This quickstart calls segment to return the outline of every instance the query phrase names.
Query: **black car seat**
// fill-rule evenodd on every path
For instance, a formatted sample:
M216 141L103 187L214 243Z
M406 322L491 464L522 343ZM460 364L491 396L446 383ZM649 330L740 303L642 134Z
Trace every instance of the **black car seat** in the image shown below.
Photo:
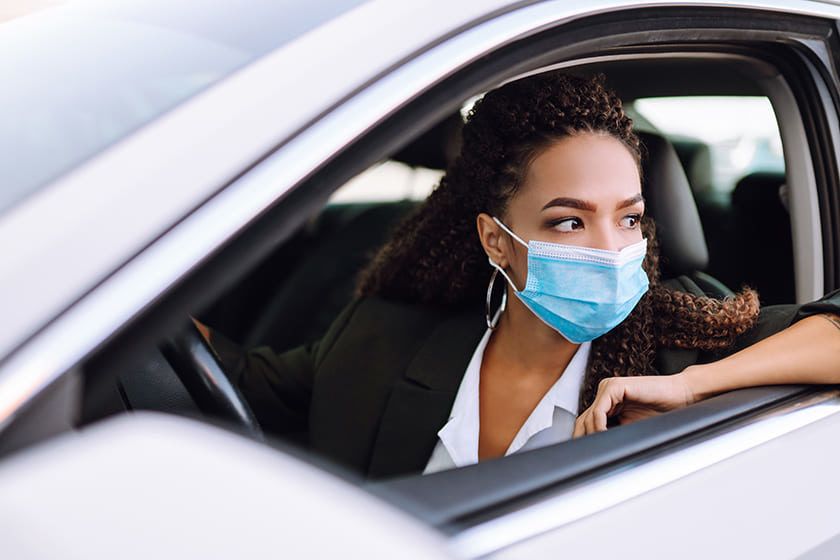
M711 148L708 144L694 138L678 137L669 137L685 170L695 201L709 252L709 260L706 271L728 286L737 287L744 283L739 272L740 257L733 241L736 235L734 210L731 201L731 192L716 189L713 181L714 171Z
M673 146L684 169L691 188L696 197L714 193L712 154L709 145L697 139L671 136L669 140Z
M358 274L388 237L395 225L417 205L417 201L406 200L394 202L329 205L311 226L305 239L297 240L310 248L303 257L290 266L288 262L280 262L273 276L280 281L269 301L263 307L252 328L246 332L241 341L246 347L268 344L278 351L319 339L342 310L352 299Z
M708 296L722 298L733 294L732 290L714 277L704 272L709 262L709 254L696 204L685 172L675 150L668 140L661 135L649 132L638 132L644 149L642 162L643 184L642 191L646 201L646 213L655 219L660 247L660 266L663 278L688 277Z
M795 302L795 284L790 216L780 194L785 181L784 172L755 172L740 179L732 193L732 203L736 233L733 243L740 257L738 270L741 280L758 291L762 304L767 305Z
M242 340L248 346L269 344L276 349L290 348L305 342L318 339L353 296L357 275L387 238L397 223L420 203L414 200L402 200L397 202L336 204L328 206L295 243L308 247L307 256L291 267L285 282L279 286ZM392 159L410 166L444 170L459 154L463 119L458 112L444 119L394 155ZM283 276L279 271L275 276L279 278ZM294 326L289 328L290 320ZM284 265L288 260L282 259Z

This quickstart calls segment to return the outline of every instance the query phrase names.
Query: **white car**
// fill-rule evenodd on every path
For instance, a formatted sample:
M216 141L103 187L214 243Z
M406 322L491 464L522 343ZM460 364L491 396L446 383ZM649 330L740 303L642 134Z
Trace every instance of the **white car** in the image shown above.
M349 298L354 276L394 222L425 196L457 149L461 114L478 95L509 80L550 69L603 74L625 102L648 146L648 195L656 221L674 234L662 245L673 274L689 274L710 294L722 296L743 283L754 284L770 303L811 301L840 286L840 40L840 3L808 0L674 1L553 0L268 2L73 0L0 23L0 311L0 558L500 558L836 558L840 556L840 395L835 387L763 387L727 393L687 408L584 438L451 471L369 480L307 452L305 443L264 433L192 328L190 314L205 319L244 344L270 343L281 350L318 337ZM753 126L743 101L764 103L769 121Z

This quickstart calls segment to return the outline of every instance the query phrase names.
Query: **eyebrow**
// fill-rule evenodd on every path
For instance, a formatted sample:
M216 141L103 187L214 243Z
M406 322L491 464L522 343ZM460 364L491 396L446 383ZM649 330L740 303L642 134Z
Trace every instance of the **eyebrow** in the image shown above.
M616 206L616 210L618 210L629 207L641 202L644 202L644 197L639 193L632 197L621 202Z
M568 207L593 212L597 211L597 205L591 202L579 199L564 197L559 197L548 202L541 210L545 210L551 207ZM644 202L644 197L639 193L632 197L618 203L616 210L622 209L636 204L640 202Z
M597 210L597 206L591 202L578 199L563 197L559 197L548 202L541 210L545 210L551 207L567 207L594 212Z

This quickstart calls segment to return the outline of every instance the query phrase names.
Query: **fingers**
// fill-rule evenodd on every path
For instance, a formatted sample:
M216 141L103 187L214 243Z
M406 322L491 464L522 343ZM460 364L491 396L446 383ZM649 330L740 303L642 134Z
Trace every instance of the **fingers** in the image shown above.
M611 378L600 381L593 403L576 420L573 438L607 430L609 417L617 417L621 425L692 404L694 398L684 379L677 376L640 376L625 378Z
M599 424L596 419L596 416L593 412L591 407L581 415L576 420L572 438L575 438L594 433L598 431L606 431L606 421L604 421L604 429L598 429Z
M606 431L607 427L607 419L614 407L615 402L614 387L616 385L609 380L602 380L597 393L590 410L588 426L590 426L590 433L594 433L598 431Z
M592 416L593 420L592 421L593 431L607 431L607 413L600 409L596 409L591 416Z
M621 380L611 379L601 381L595 398L591 406L580 415L576 421L572 437L574 438L598 432L606 431L608 418L619 410L622 404L621 396L623 392L619 386Z
M590 415L590 410L589 408L583 413L577 417L575 424L575 426L572 437L575 438L586 435L590 432L587 426L587 421Z
M584 416L588 413L586 411L578 417L575 422L572 438L576 438L581 436L586 435L583 425Z
M608 390L605 390L598 395L590 408L587 425L588 429L588 433L593 433L601 431L606 431L607 427L607 417L609 412L612 407L612 401L611 396Z
M585 434L590 434L594 433L593 414L591 410L584 422Z

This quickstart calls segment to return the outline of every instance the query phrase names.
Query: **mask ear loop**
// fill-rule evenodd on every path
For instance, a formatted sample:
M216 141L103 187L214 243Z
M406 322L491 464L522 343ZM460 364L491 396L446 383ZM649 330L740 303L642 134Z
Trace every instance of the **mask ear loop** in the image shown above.
M516 293L519 291L516 286L504 269L497 264L488 256L488 262L496 271L501 273ZM528 248L528 244L526 243L499 220L495 217L492 219L506 232L514 239L527 248ZM492 284L495 280L496 274L495 271L491 279L491 284L490 288L492 288ZM490 295L488 289L488 311L489 309L489 305Z
M513 238L525 247L528 248L528 243L527 243L514 233L497 218L493 216L493 220L506 232Z
M498 265L488 256L488 262L494 269L488 286L486 298L485 315L487 325L490 330L494 330L498 324L499 319L506 308L507 298L507 289L503 291L502 301L499 307L491 318L491 302L494 285L498 275L500 272L514 290L518 291L515 285L503 268ZM528 244L521 239L499 220L495 217L492 219L506 232L514 239L527 248Z

